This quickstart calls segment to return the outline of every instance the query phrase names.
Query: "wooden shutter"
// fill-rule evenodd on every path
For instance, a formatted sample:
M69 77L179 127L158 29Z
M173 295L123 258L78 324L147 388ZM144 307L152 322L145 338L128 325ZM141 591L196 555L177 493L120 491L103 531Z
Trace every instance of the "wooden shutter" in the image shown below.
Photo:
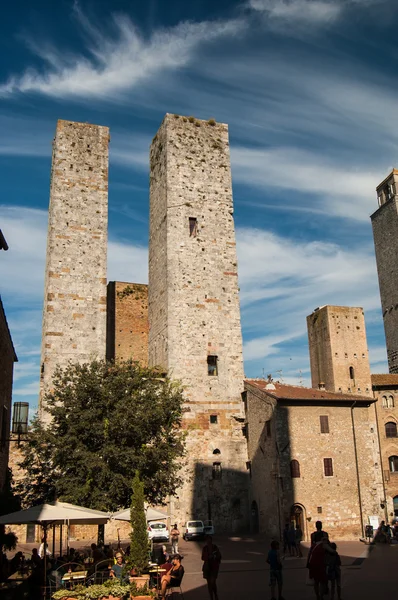
M292 460L290 464L291 476L293 478L300 478L300 465L298 461L296 460Z
M333 462L331 458L324 458L324 472L325 476L333 476Z
M320 429L321 433L329 433L329 425L328 416L320 416Z

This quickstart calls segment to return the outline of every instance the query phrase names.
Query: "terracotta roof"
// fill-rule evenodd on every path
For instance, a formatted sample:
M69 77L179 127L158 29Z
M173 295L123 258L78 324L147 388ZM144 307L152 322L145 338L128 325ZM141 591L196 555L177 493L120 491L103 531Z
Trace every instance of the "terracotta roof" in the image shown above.
M341 402L361 402L372 403L376 401L373 397L359 396L348 393L336 393L318 389L284 384L274 381L270 382L262 379L247 379L245 382L263 391L278 400L317 401L322 401L327 400Z
M383 386L398 386L398 374L372 374L371 377L372 386L374 387Z

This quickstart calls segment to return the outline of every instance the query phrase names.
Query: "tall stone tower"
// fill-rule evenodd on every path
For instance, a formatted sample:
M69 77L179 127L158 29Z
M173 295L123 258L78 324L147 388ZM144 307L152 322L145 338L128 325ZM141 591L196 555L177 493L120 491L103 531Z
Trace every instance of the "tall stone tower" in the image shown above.
M389 373L398 373L398 194L398 170L394 169L390 175L377 187L377 192L379 207L371 216L373 231L380 291L387 350Z
M39 409L40 418L46 422L49 416L45 409L44 395L51 387L52 376L56 365L66 366L69 360L82 362L95 357L105 358L106 330L106 288L108 189L108 157L109 129L103 126L59 120L53 145L45 283L41 360L41 379Z
M234 226L229 147L227 125L167 114L152 143L150 155L149 332L149 364L163 367L170 375L184 384L186 397L184 425L188 433L186 462L183 474L184 484L177 494L172 512L180 524L189 518L214 519L218 530L237 530L247 526L247 491L248 485L246 441L242 429L244 418L241 397L244 375L243 368L236 247Z
M307 317L307 323L309 343L312 386L316 388L324 386L326 390L333 392L351 393L363 396L372 396L371 378L364 316L363 309L355 307L323 306Z

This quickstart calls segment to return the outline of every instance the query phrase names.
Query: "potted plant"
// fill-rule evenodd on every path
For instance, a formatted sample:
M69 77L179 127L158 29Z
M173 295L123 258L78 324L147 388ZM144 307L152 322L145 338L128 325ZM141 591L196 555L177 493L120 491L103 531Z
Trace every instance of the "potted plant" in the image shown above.
M101 600L106 599L108 600L109 596L109 590L105 585L101 584L97 585L98 584L86 587L84 599L87 600Z
M62 589L55 592L51 597L55 600L85 600L85 593L87 588L81 585L72 590Z
M110 600L121 600L129 595L130 589L130 585L126 584L122 584L119 580L115 579L109 579L102 585L107 591L107 597Z
M144 504L144 486L140 479L138 470L136 472L133 481L132 488L131 515L130 552L128 562L128 566L131 570L132 578L138 588L147 585L150 575L144 574L147 570L149 565L149 543L147 531L147 525Z
M137 584L133 581L130 586L130 598L136 600L152 600L156 595L156 590L150 590L148 583L142 586L138 587Z

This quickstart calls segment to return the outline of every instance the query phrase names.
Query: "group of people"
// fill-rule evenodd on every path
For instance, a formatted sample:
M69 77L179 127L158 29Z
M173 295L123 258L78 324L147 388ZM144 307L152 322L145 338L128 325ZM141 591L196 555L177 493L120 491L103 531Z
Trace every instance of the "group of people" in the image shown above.
M395 520L391 525L383 520L380 524L378 528L374 537L374 542L388 543L388 544L395 540L398 542L398 524Z
M289 525L287 522L283 531L283 552L285 556L287 550L290 556L295 556L302 557L301 542L303 537L303 533L301 528L293 522Z
M329 583L331 592L330 600L334 600L336 592L338 600L341 600L341 560L337 550L336 544L329 541L329 536L322 528L322 522L316 521L316 529L311 535L311 544L307 560L307 567L309 571L309 580L313 584L316 600L324 600L325 595L329 593ZM275 593L277 588L279 600L283 600L282 594L283 588L283 567L282 560L279 553L279 542L274 540L268 553L267 562L270 567L270 577L271 599L275 600ZM297 546L297 540L294 547L292 543L293 539L298 540L293 535L297 529L294 524L290 527L288 523L283 535L284 549L284 554L288 548L290 556L302 556L300 545L302 537L302 531L299 535L300 541Z

